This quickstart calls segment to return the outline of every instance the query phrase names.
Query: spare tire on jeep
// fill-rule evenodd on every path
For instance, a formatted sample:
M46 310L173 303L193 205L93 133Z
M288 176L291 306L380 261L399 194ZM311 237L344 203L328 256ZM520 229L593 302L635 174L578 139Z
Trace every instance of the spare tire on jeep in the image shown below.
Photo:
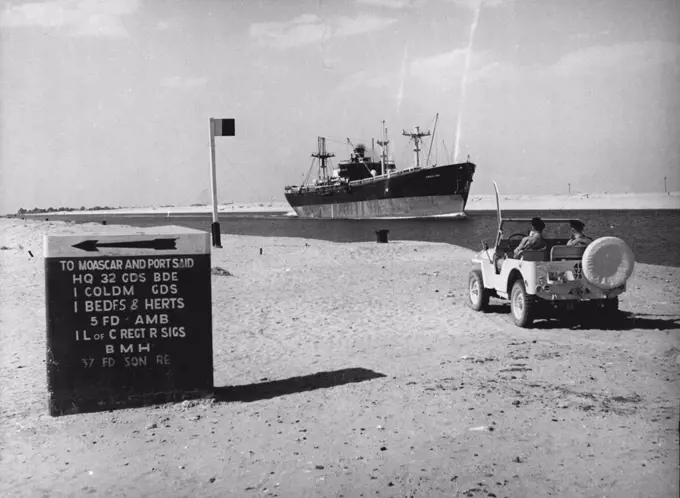
M620 238L609 236L598 238L586 247L582 261L583 276L592 284L604 290L612 289L623 285L632 274L634 267L634 255L629 246Z

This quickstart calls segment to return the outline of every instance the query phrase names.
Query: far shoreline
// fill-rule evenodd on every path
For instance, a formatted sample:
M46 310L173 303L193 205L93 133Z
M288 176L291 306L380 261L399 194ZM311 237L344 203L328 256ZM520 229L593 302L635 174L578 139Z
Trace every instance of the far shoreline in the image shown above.
M597 210L680 210L680 192L670 192L668 193L623 193L619 194L609 193L582 193L567 195L532 195L508 194L499 196L502 211L562 211ZM203 205L130 207L126 208L30 212L5 214L4 217L31 217L51 215L95 216L104 215L135 216L147 216L166 215L170 216L193 215L212 215L212 206L208 204ZM243 202L243 203L218 204L218 214L277 214L294 216L294 212L287 202ZM470 195L465 212L470 213L496 212L496 203L494 194Z

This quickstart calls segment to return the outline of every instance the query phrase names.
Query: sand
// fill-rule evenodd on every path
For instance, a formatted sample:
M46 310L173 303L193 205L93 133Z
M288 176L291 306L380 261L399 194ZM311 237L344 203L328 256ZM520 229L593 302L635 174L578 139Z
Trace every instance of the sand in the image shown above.
M466 285L472 251L445 244L405 242L343 244L290 238L222 236L223 249L214 249L212 264L234 276L213 275L214 364L217 393L214 399L100 413L50 418L46 405L44 278L41 235L59 230L111 233L116 227L15 220L0 220L0 496L117 496L442 497L463 496L486 497L669 497L678 495L678 455L680 343L680 269L638 264L620 303L628 318L618 327L568 328L561 322L539 322L534 329L517 329L499 301L490 314L479 314L465 307Z

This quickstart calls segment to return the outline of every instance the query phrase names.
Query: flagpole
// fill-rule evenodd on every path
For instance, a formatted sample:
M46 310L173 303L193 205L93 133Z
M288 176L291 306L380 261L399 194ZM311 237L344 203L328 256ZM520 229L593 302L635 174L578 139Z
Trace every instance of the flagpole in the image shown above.
M213 242L213 246L217 248L221 248L220 226L218 218L217 197L216 172L215 149L214 118L210 117L210 148L211 170L212 209L212 219L213 221L211 227Z

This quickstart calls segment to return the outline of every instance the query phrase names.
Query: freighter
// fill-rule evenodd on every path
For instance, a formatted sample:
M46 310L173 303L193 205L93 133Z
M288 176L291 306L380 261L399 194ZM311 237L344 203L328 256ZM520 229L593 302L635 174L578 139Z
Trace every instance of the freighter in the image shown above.
M372 154L368 157L364 144L355 145L349 160L340 161L329 175L328 160L335 155L326 151L326 138L318 136L318 151L312 155L315 159L312 164L318 159L318 178L310 183L303 182L302 186L285 186L285 198L297 215L302 218L357 219L384 218L413 218L463 214L477 165L469 162L436 166L421 166L420 157L422 138L430 135L430 131L422 133L417 126L415 132L402 132L414 142L414 164L410 169L397 170L393 160L388 160L388 147L387 132L383 121L382 140L377 141L381 149L379 162Z

